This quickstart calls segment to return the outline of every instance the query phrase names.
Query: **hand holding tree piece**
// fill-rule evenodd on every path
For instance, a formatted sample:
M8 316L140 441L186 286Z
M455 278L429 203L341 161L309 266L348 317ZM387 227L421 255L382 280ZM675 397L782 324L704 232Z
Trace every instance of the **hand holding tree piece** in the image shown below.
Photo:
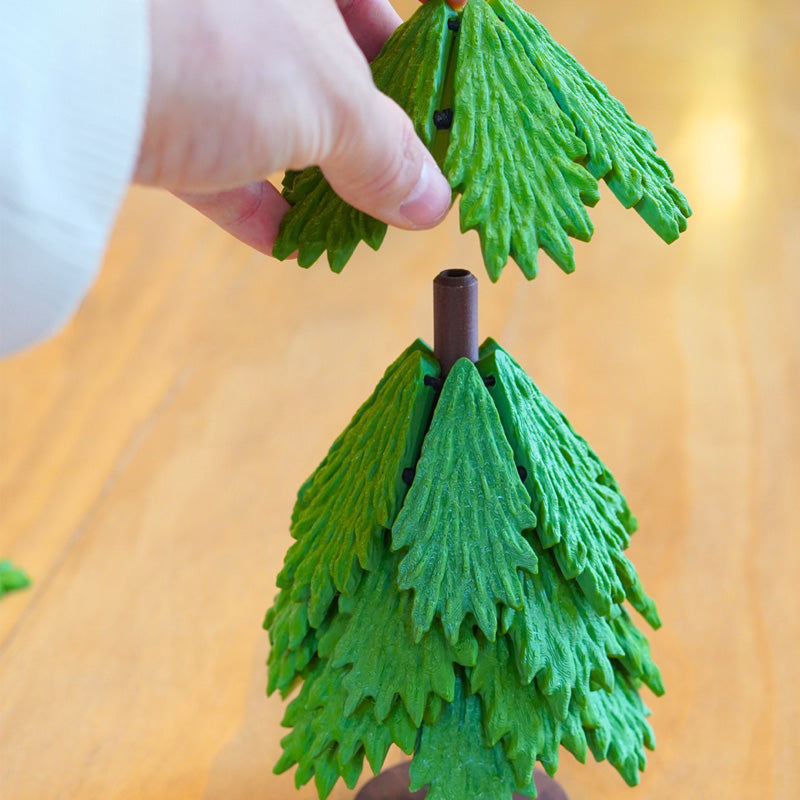
M594 231L587 209L599 200L598 180L604 179L625 208L633 207L667 243L674 241L685 228L692 209L674 183L671 168L658 154L651 133L633 121L623 106L562 47L555 42L541 24L512 0L471 0L460 14L440 0L431 0L394 33L372 65L376 85L406 109L420 137L440 164L455 194L460 194L461 231L478 230L486 270L495 281L511 256L530 280L537 274L537 251L542 248L566 273L575 270L574 253L569 237L588 242ZM350 207L318 169L310 168L299 174L286 173L283 194L293 207L284 220L274 253L282 259L298 251L298 263L307 268L326 250L332 271L340 272L361 240L377 250L387 229L384 223Z
M444 217L451 203L450 187L401 108L375 88L368 64L401 21L387 0L196 0L151 0L152 64L151 88L145 131L135 178L140 183L168 188L243 241L270 254L282 218L290 206L265 178L276 171L316 164L340 197L371 216L403 228L430 227Z

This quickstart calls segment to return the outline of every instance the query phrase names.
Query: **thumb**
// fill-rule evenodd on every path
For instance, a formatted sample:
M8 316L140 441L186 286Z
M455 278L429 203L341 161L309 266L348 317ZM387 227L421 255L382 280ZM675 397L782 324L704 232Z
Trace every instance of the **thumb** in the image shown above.
M432 227L443 219L450 207L452 196L450 186L431 155L416 134L410 119L399 106L370 83L360 102L349 102L341 107L337 141L329 155L320 165L332 188L347 202L370 215L396 226L409 229Z

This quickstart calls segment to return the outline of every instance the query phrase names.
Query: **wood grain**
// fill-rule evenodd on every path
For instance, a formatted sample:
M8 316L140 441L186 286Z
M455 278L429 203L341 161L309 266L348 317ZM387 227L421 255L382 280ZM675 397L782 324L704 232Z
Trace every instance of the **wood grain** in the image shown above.
M652 638L669 694L651 705L659 744L639 789L629 790L608 765L577 765L565 754L558 777L574 799L793 798L799 784L800 543L797 504L800 491L800 153L799 12L795 0L652 4L607 0L580 6L543 1L534 8L541 20L651 128L696 211L687 235L669 249L605 190L591 246L577 246L578 271L567 278L542 255L540 277L528 285L512 264L494 287L483 275L476 238L459 234L455 213L436 231L416 234L392 231L379 254L360 250L340 277L320 266L306 271L250 253L172 197L152 191L132 190L119 219L100 278L79 313L60 337L0 364L0 554L26 567L36 585L0 601L0 798L13 800L313 798L313 787L294 792L292 776L270 774L280 748L282 702L264 697L267 639L259 627L286 547L293 494L391 361L417 334L431 340L431 279L442 267L469 267L480 276L482 330L510 350L614 470L641 522L631 555L662 613L665 627ZM354 796L338 785L335 800Z

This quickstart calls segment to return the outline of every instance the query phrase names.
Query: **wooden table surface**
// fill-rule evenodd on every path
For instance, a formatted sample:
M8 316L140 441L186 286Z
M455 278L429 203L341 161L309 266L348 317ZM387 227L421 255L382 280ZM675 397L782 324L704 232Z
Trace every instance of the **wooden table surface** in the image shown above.
M480 275L482 334L497 337L566 413L618 477L641 523L630 554L659 605L665 626L651 638L669 693L652 704L659 745L637 790L629 790L607 764L582 767L565 754L559 776L573 800L796 797L800 783L800 544L797 507L800 485L800 7L795 0L560 3L546 0L534 7L545 24L651 128L696 211L686 236L668 248L604 189L592 245L576 244L578 271L566 277L542 254L540 277L528 284L512 263L494 287L482 272L476 235L459 235L456 213L432 233L391 232L380 254L361 248L341 277L321 265L306 271L253 254L167 194L134 189L124 206L98 283L62 336L1 363L0 555L26 567L35 586L0 600L0 796L5 800L172 800L250 800L315 797L312 786L295 793L292 774L274 777L283 703L264 696L267 637L260 627L285 550L294 493L394 357L415 337L431 338L431 278L444 266L467 266ZM339 783L332 798L353 796Z

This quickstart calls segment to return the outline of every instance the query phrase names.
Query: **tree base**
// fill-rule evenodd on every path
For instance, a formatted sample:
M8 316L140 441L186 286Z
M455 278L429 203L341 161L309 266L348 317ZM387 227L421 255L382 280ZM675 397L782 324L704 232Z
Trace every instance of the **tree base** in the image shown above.
M364 786L357 796L355 800L424 800L427 793L425 789L412 793L409 789L409 761L383 772ZM542 771L537 769L534 776L537 790L537 800L568 800L566 793L557 782ZM514 800L528 800L522 795L514 794Z

